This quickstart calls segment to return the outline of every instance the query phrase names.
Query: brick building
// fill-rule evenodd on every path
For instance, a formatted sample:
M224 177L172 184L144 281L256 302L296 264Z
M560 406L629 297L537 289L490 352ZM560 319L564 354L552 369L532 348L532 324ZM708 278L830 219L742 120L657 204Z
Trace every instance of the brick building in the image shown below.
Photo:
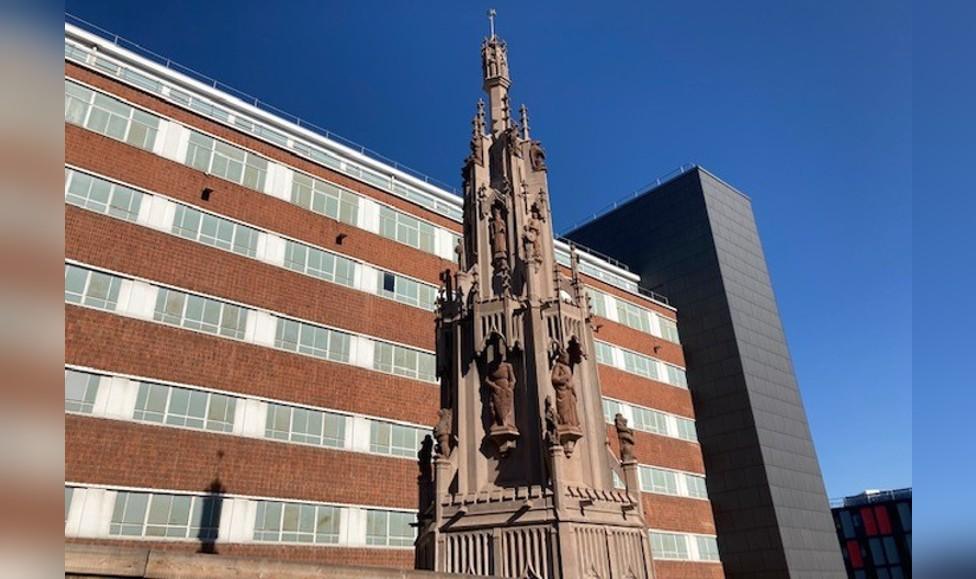
M67 542L152 545L159 548L353 564L412 567L418 446L437 418L433 312L440 272L453 266L461 228L461 199L446 189L261 108L153 58L66 23L65 34L65 533ZM636 430L641 485L657 577L724 577L674 306L640 287L640 278L612 259L581 249L580 266L598 325L596 350L607 421L620 411ZM558 263L569 266L569 245L555 247Z

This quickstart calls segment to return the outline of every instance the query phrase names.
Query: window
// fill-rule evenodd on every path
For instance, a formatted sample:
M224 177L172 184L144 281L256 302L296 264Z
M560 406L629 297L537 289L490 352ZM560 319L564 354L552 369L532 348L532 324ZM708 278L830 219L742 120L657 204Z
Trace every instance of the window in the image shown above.
M191 329L240 339L244 338L248 310L242 307L169 289L159 288L154 316L154 320Z
M348 362L350 358L350 335L326 328L282 318L278 318L277 323L275 346L289 351L296 352L328 360L342 362Z
M367 514L367 545L390 546L412 546L415 538L415 532L411 525L414 520L414 515L410 513L370 510Z
M199 170L258 191L263 190L267 173L267 160L250 152L195 131L191 131L187 151L186 164Z
M353 288L357 263L341 256L297 243L286 239L285 260L285 267L321 279Z
M632 352L624 350L623 352L625 369L629 372L634 373L649 378L658 380L657 363L653 360L645 356Z
M649 334L651 333L650 318L650 313L642 308L621 300L617 300L617 308L618 318L620 322L632 328Z
M179 236L246 256L252 257L256 255L259 233L256 229L182 205L177 205L173 227L173 233Z
M64 489L64 519L66 524L70 508L71 502L73 498L74 487L70 487L66 486Z
M341 448L345 446L345 439L346 417L342 415L320 411L269 403L267 420L266 437L274 439Z
M883 546L888 563L893 564L901 563L896 543L894 538L889 536L882 539Z
M879 505L874 507L876 517L879 531L879 534L885 535L893 533L886 505Z
M652 467L646 467L642 466L640 469L640 478L642 491L661 494L678 495L677 472L665 470Z
M686 536L672 533L665 533L651 532L651 546L653 558L658 559L677 559L686 560L690 559L689 551Z
M699 560L708 561L718 561L720 560L716 537L696 536L695 539L697 543Z
M257 541L335 544L339 542L340 509L332 506L264 501L259 501L257 505L257 514L253 539Z
M635 406L633 409L634 428L644 431L664 435L668 435L667 416L660 412Z
M677 325L673 320L658 315L659 324L661 329L662 338L675 343L680 343Z
M390 272L382 272L378 279L377 293L384 297L428 310L433 310L436 294L436 288Z
M705 499L708 499L706 482L704 477L686 474L685 479L687 491L689 497Z
M875 566L884 565L886 561L881 539L877 538L871 538L868 543L872 558Z
M434 244L435 230L434 226L388 207L380 206L380 234L386 237L430 253L434 253Z
M585 288L590 299L590 303L593 314L604 318L608 318L606 303L606 298L605 294L591 288Z
M415 457L426 431L413 427L378 421L370 421L370 452L405 457Z
M226 395L149 383L140 383L134 414L136 420L222 432L232 432L233 428L237 399Z
M69 303L81 304L105 310L114 310L116 306L122 279L112 275L95 271L72 265L65 264L65 301Z
M602 402L605 421L608 423L613 423L615 419L616 414L622 413L623 407L621 403L616 401L604 398Z
M903 530L907 532L912 531L912 519L911 504L906 502L897 503L897 508L900 522Z
M684 388L688 388L685 371L682 369L668 364L664 364L667 372L667 382L672 385Z
M130 536L215 539L218 533L220 509L220 498L119 491L117 496L109 533L116 536Z
M594 344L596 352L596 358L598 362L607 365L614 365L613 354L613 347L603 342L598 341L594 341Z
M70 204L99 213L105 214L129 221L136 221L144 195L140 192L82 173L68 169L66 173L66 183L65 200Z
M359 202L359 196L355 194L342 189L335 185L295 172L293 179L291 202L312 211L354 226L357 222Z
M435 383L435 355L401 346L377 341L375 348L374 359L374 369L385 372Z
M697 442L698 440L695 422L692 420L680 417L676 417L677 428L678 434L678 438L689 441Z
M839 511L839 518L843 533L844 539L852 539L856 537L850 512L845 510Z
M65 410L84 413L92 413L101 377L100 375L68 369L65 369Z
M159 124L159 118L129 105L115 98L99 93L75 83L65 80L65 121L146 150L152 150Z

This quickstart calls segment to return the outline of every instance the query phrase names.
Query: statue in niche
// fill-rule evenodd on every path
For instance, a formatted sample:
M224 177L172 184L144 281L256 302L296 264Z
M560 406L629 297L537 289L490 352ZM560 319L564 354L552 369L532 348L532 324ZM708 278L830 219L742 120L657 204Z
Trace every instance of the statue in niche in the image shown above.
M546 171L547 169L545 159L545 152L539 141L533 141L530 143L529 154L529 159L532 170L538 172Z
M493 260L507 260L508 255L507 240L507 225L503 209L497 205L492 206L492 214L490 222L490 229L493 252Z
M452 447L451 443L452 433L453 414L451 408L441 408L438 413L439 418L434 428L434 436L437 442L437 453L444 458L449 458L452 452Z
M545 401L545 420L546 438L550 444L558 444L558 438L557 434L558 420L553 404L551 396L546 396Z
M542 251L540 245L540 230L538 221L533 216L525 227L525 231L523 236L525 244L526 256L527 260L537 265L542 263Z
M493 422L493 430L497 428L504 429L514 429L514 392L516 380L512 365L508 362L503 354L500 358L493 362L489 366L486 382L489 387L491 396L491 406Z
M551 374L551 381L556 394L556 409L559 426L579 427L579 422L577 412L577 397L573 381L573 376L570 364L570 357L565 349L559 348Z
M634 447L635 443L634 430L628 426L626 418L622 414L617 413L614 419L614 423L618 438L621 462L630 462L635 460L634 455Z
M543 193L540 192L539 198L534 202L532 204L530 208L530 212L532 219L541 222L546 222L545 208L546 204Z

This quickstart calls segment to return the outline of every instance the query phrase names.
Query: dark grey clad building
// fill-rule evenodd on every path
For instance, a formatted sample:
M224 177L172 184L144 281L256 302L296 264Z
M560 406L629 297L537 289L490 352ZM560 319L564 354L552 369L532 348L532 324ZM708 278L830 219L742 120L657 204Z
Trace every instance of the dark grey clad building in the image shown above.
M643 284L666 295L678 309L689 384L692 391L722 560L728 578L842 578L846 575L825 490L768 273L749 198L698 166L571 231L567 238L620 259L641 277Z

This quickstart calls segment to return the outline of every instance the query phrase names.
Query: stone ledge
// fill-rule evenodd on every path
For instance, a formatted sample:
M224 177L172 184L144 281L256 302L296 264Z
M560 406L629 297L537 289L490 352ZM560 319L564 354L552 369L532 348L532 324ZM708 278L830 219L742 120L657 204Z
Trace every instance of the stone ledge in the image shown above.
M65 576L74 578L89 577L126 577L161 579L178 578L210 578L214 577L263 578L408 579L447 579L470 576L423 571L344 566L286 561L266 558L239 557L167 551L158 549L121 546L65 544Z

